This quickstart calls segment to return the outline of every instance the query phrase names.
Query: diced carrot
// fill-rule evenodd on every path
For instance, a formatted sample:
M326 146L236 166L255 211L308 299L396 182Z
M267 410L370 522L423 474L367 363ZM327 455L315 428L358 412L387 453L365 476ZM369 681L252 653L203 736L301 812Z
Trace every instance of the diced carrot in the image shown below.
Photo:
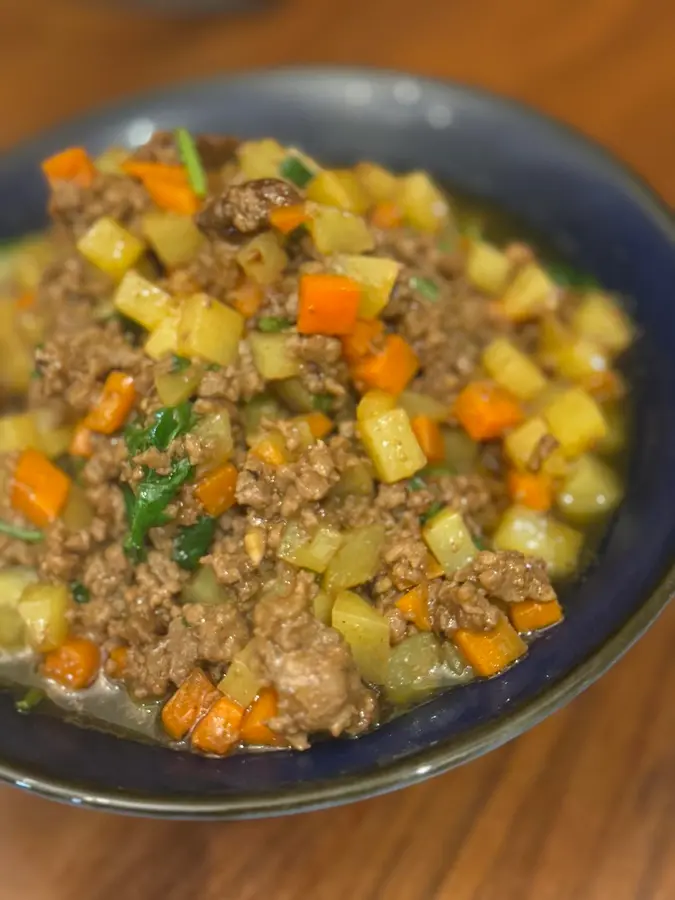
M232 291L230 298L235 309L245 318L252 318L258 311L264 298L262 289L257 285L252 282L247 282Z
M308 221L309 217L303 204L278 207L272 210L269 216L270 224L277 230L284 234L289 234Z
M69 181L84 187L91 185L96 171L92 161L83 147L72 147L50 157L42 163L42 169L49 182L60 181Z
M64 508L71 486L71 480L63 471L55 466L42 452L32 449L23 450L19 457L12 482L11 495L11 503L13 508L39 527L44 527L56 519Z
M282 737L271 729L267 723L277 716L278 706L276 692L270 688L264 688L256 699L245 713L241 727L241 738L243 742L250 745L267 746L278 746L285 743Z
M274 466L279 466L288 462L288 458L282 436L277 432L266 435L252 447L251 452L266 464Z
M371 223L376 227L382 229L391 229L399 227L402 222L402 213L396 204L391 201L382 201L373 208L371 215Z
M335 426L333 421L323 413L316 411L298 417L298 419L307 423L314 438L321 439L331 432Z
M486 677L498 674L526 653L527 646L506 618L502 616L494 629L489 632L476 632L460 629L454 633L453 640L477 674Z
M419 361L414 351L406 341L398 335L388 335L385 340L384 349L380 352L367 357L356 363L352 369L352 376L356 382L360 382L369 389L379 389L397 395L403 391L419 369Z
M240 739L241 727L244 711L240 705L227 697L221 695L197 724L192 732L191 741L192 748L201 752L221 756L225 756Z
M298 332L302 334L344 335L352 332L356 324L358 309L362 291L358 283L345 276L333 274L308 274L301 276L299 286L299 309L297 325Z
M613 370L609 369L600 372L596 372L584 379L583 386L591 395L601 402L606 402L618 400L624 397L626 392L626 386L624 381L620 374Z
M341 338L343 354L348 361L353 363L375 352L374 341L383 334L384 326L381 320L374 319L368 320L357 320L353 332Z
M455 401L454 413L461 425L473 440L478 441L494 439L502 435L506 430L519 424L524 418L523 410L516 399L507 391L491 382L482 381L470 383L464 388Z
M154 203L162 209L184 215L194 215L199 208L199 199L189 184L178 184L158 178L146 178L143 182L144 186Z
M97 644L86 638L73 637L68 639L59 647L45 655L41 673L47 678L51 679L64 686L76 690L82 689L90 685L97 675L100 664L100 652Z
M93 455L92 434L91 429L85 426L83 422L79 422L75 428L70 443L68 452L73 456L89 458Z
M36 300L36 296L35 292L25 292L15 300L15 306L17 310L27 310L32 308L35 304Z
M427 416L421 415L413 417L411 421L413 431L429 463L442 462L445 458L445 448L441 430L437 422Z
M525 601L509 604L508 610L511 623L518 632L525 633L535 631L552 625L562 620L563 612L559 602L555 600L543 603L537 601L525 600Z
M180 165L160 164L162 163L127 160L121 164L121 169L127 174L137 178L145 183L146 180L154 181L159 180L172 184L179 185L188 185L188 178L184 167Z
M553 500L553 486L552 479L545 473L520 472L512 469L508 474L507 483L509 494L514 503L520 504L535 510L545 512L551 508Z
M123 426L132 408L137 396L133 379L130 375L120 371L113 371L108 376L104 385L102 393L96 405L85 418L83 422L84 427L98 433L111 434Z
M204 672L198 668L194 668L182 683L172 697L164 704L161 714L162 723L167 733L175 740L180 740L194 727L197 722L211 707L218 698L222 696Z
M217 517L221 515L235 503L235 493L238 474L237 470L233 464L228 462L203 477L195 486L194 494L209 515Z
M113 648L109 654L107 672L112 678L119 679L123 677L126 670L128 658L128 647L120 645Z
M428 609L428 587L426 583L422 583L408 591L396 601L396 606L405 616L410 621L421 631L431 631L431 626Z

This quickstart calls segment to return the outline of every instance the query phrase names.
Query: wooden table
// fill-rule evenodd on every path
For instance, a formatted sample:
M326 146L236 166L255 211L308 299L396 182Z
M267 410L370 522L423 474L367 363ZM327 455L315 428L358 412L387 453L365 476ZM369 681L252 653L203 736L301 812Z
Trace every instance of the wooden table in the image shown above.
M675 896L675 679L675 608L671 608L647 637L609 675L570 706L507 747L446 776L403 792L341 809L287 819L227 824L167 823L126 819L60 807L9 789L0 790L0 899L61 900L156 900L289 900L293 898L375 900L672 900ZM671 203L675 203L675 79L673 72L675 6L667 0L365 0L286 0L263 16L170 22L119 14L95 0L0 0L0 108L3 114L2 145L105 100L165 82L248 66L320 61L369 63L458 78L523 99L572 123L602 141L646 176Z

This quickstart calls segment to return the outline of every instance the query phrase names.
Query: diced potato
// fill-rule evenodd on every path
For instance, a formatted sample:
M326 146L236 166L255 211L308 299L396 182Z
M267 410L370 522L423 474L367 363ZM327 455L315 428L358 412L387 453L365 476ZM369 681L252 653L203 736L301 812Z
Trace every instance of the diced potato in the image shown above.
M493 245L483 241L472 241L467 252L466 267L466 276L473 286L490 295L500 295L506 287L512 268L512 264L506 254Z
M93 161L95 167L98 171L106 174L123 175L124 173L121 167L122 163L128 160L130 153L128 149L121 147L113 147L108 148Z
M537 415L527 420L507 435L504 441L504 449L507 456L516 468L522 471L528 471L531 467L530 463L541 441L552 434L545 420ZM553 477L561 477L567 472L567 463L566 458L559 446L541 461L540 471Z
M525 266L519 271L502 296L500 304L505 315L513 321L522 321L539 316L554 308L557 298L557 289L555 284L541 267L533 262Z
M572 340L561 348L558 352L556 362L557 370L562 377L571 381L582 381L600 372L608 370L609 364L606 352L599 344L583 337L575 336Z
M627 441L627 426L626 409L624 405L617 403L613 403L603 406L603 413L607 427L606 435L596 444L595 451L603 455L610 456L618 453L624 449Z
M121 313L138 324L151 331L155 328L168 316L173 314L173 300L168 293L144 278L135 271L130 269L124 276L118 287L114 297L114 307Z
M293 338L292 334L252 332L247 336L254 363L259 373L266 381L291 379L300 372L300 361L290 348L290 343Z
M324 574L323 587L331 596L342 590L360 585L374 577L379 568L380 554L385 536L384 527L378 523L354 529L344 534L342 545L330 561Z
M200 565L190 579L183 588L181 594L182 603L198 603L204 605L214 605L226 602L229 598L229 594L225 586L219 583L212 567L208 565Z
M384 202L394 198L398 189L398 177L386 169L376 164L368 162L361 162L355 166L354 173L364 189L374 202Z
M474 471L478 455L478 446L462 428L442 428L442 434L444 445L445 464L459 474L467 474Z
M557 505L566 516L575 521L584 522L600 517L616 508L622 499L622 488L617 474L608 466L592 454L586 454L578 459L574 464L556 496Z
M54 259L56 250L54 242L42 234L27 237L11 247L11 254L10 258L12 279L22 291L27 292L35 291L39 284L46 266Z
M568 327L563 324L555 315L546 315L540 320L537 353L539 363L548 369L557 369L558 358L561 352L566 349L574 336Z
M473 679L474 675L472 669L462 658L458 650L449 644L442 644L433 634L413 634L391 649L385 686L387 698L394 703L400 704L418 702L435 690L465 683Z
M32 568L25 566L13 566L0 570L0 607L6 606L16 608L25 589L28 585L33 584L38 580L37 572Z
M288 262L288 258L280 243L279 238L274 232L268 231L253 238L245 244L237 254L237 260L247 276L258 285L268 285L279 279Z
M354 173L348 170L322 170L316 174L307 187L306 196L308 200L321 204L337 207L343 210L357 214L365 212L369 204L367 195L364 191Z
M323 591L319 591L313 600L312 606L315 617L325 625L331 625L334 597Z
M308 413L314 411L314 396L302 383L298 378L290 378L276 381L273 387L275 395L287 406L289 410L295 413Z
M315 205L310 210L311 216L309 226L314 243L318 251L325 255L344 253L349 254L360 254L374 249L374 239L364 219L360 217L334 207Z
M396 408L396 399L394 395L378 389L374 389L364 394L358 404L356 413L358 421L362 422L368 419L379 416Z
M260 431L260 423L263 418L274 420L278 418L284 418L283 413L276 399L266 394L260 394L250 400L245 406L242 411L242 417L247 439L257 437Z
M25 640L25 627L23 619L16 608L4 605L0 605L0 649L13 650L23 647Z
M615 355L620 353L632 343L636 331L630 320L616 302L610 296L598 291L593 291L584 298L575 312L572 320L572 324L577 333L602 347L611 354Z
M77 242L77 249L87 260L117 281L121 280L124 275L137 261L143 253L145 248L141 241L110 217L100 217Z
M444 570L446 574L451 574L472 560L478 551L460 513L450 508L445 508L427 522L422 529L423 539Z
M204 236L200 231L191 217L168 211L153 211L145 214L142 223L142 233L163 264L170 268L178 267L187 263L194 258L204 242Z
M51 408L36 408L32 414L34 418L39 437L40 449L50 458L56 458L67 453L72 437L73 427L61 424L62 420L60 414Z
M339 255L334 258L333 264L336 271L356 281L363 288L358 313L360 318L368 319L377 317L387 304L402 265L392 259L355 255Z
M180 318L177 314L172 316L168 316L158 325L145 342L144 349L145 353L153 359L158 361L170 354L178 352L178 335Z
M397 201L406 220L411 227L422 232L436 233L448 224L449 216L449 207L447 199L443 193L425 172L417 171L401 177L397 194Z
M66 503L61 514L61 519L68 529L72 531L79 531L90 526L94 518L94 511L90 501L88 499L84 490L79 484L71 484Z
M239 344L244 328L244 318L236 311L205 294L196 294L185 299L182 304L178 328L178 353L183 356L198 357L223 366L231 365L237 357Z
M541 558L546 562L551 577L562 577L572 575L578 566L579 555L583 541L583 535L578 531L559 522L547 515L517 505L511 507L505 512L492 540L496 550L513 550Z
M403 409L397 408L360 421L359 428L361 439L375 467L378 478L385 483L392 483L411 476L426 465L427 459L414 434L410 420Z
M422 393L410 390L405 390L398 396L398 404L404 409L408 416L412 419L417 416L425 416L437 422L443 422L447 420L450 414L450 409L448 405L444 404L427 394Z
M201 441L203 449L203 457L200 462L200 467L202 471L218 467L231 457L234 446L230 417L226 408L201 417L192 430L193 434Z
M34 365L33 354L15 331L0 334L0 387L5 392L11 394L24 394L28 389Z
M240 705L245 709L251 704L264 685L264 681L259 672L255 662L253 648L249 644L235 655L225 675L218 685L218 690Z
M32 413L22 413L14 415L8 415L0 417L0 452L5 453L26 449L41 449L40 437L35 417Z
M542 412L552 434L558 441L566 456L575 457L589 450L607 434L607 427L603 414L599 406L591 396L579 388L571 388L551 402Z
M539 367L510 341L506 338L495 338L484 351L482 360L483 365L488 374L499 384L520 399L526 401L530 400L542 391L547 386L547 380Z
M342 534L335 528L325 525L320 526L312 536L296 522L289 522L284 531L277 555L290 564L319 573L324 572L340 547L343 539Z
M258 141L250 141L240 144L237 150L237 154L242 172L250 180L254 179L279 177L279 166L287 155L287 150L274 140L265 139Z
M188 400L196 391L204 374L200 366L190 366L182 371L172 372L165 372L155 375L154 380L155 386L160 399L165 406L176 406Z
M47 652L58 648L67 637L68 627L66 616L69 599L69 591L65 584L36 583L26 586L18 603L18 610L25 624L27 639L31 647L39 652Z
M358 462L342 472L340 479L336 485L331 489L331 495L343 499L349 496L373 496L374 490L374 483L372 471L370 467L364 463Z
M332 610L332 626L341 633L349 645L358 669L364 679L375 684L385 684L387 677L390 651L389 624L383 615L375 609L365 600L353 592L344 590L337 595Z

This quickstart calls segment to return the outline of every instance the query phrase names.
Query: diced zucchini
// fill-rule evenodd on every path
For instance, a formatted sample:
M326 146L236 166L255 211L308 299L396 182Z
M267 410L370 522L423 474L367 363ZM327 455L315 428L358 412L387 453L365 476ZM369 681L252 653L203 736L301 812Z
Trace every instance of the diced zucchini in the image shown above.
M314 243L318 251L324 255L339 254L360 254L374 249L374 239L364 219L334 207L317 205L311 208L311 216L309 226Z
M444 570L446 574L451 574L472 560L478 551L460 513L450 508L445 508L428 521L422 529L423 539Z
M587 453L575 462L556 496L557 505L566 516L574 521L585 522L604 515L616 508L622 499L622 488L617 474L608 466L596 457Z
M447 420L450 414L450 409L448 405L444 404L427 394L422 393L410 390L405 390L398 396L398 403L405 411L411 419L417 416L425 416L437 422L443 422Z
M322 525L311 535L296 522L289 522L285 529L277 555L282 559L297 567L306 568L318 573L323 573L342 544L342 534L336 529L326 525Z
M0 452L5 453L13 452L25 449L41 449L40 438L35 417L32 413L21 413L14 415L8 415L0 417Z
M396 408L360 421L359 428L361 439L374 465L378 478L385 483L392 483L411 476L426 465L427 459L413 431L409 417L403 409Z
M583 534L559 522L547 515L517 505L511 507L505 512L493 538L493 544L496 550L514 550L528 555L543 558L552 577L562 577L572 575L578 566L578 560L583 541Z
M619 354L631 344L634 338L635 330L630 320L620 307L610 296L598 291L593 291L584 298L575 312L572 321L573 327L577 333L599 345L611 354Z
M284 418L282 411L276 399L266 394L260 394L250 400L244 407L242 411L242 417L247 439L257 436L260 430L260 424L263 418L267 418L273 420L280 418Z
M334 260L334 267L336 271L356 281L363 288L358 313L360 318L369 319L377 317L387 304L402 265L392 259L355 255L337 255Z
M400 177L397 195L397 200L406 221L413 228L419 231L430 233L436 233L448 224L449 217L449 207L447 199L442 192L425 172L419 171Z
M26 586L18 603L17 607L25 625L27 638L31 647L40 652L46 652L58 648L67 637L68 627L66 616L69 599L69 591L65 584L34 583Z
M375 576L379 568L381 551L385 536L384 525L374 524L354 529L344 534L342 545L330 561L324 574L323 587L331 596L342 590L363 584Z
M205 294L196 294L185 299L182 304L178 328L178 354L189 357L198 357L223 366L231 365L237 357L239 344L244 328L244 318L236 311Z
M270 230L253 238L245 244L237 254L237 261L248 277L257 284L263 286L271 284L280 278L288 262L288 258L280 243L277 235Z
M507 456L516 468L522 471L529 471L531 461L538 446L544 437L553 436L545 420L537 415L527 420L507 435L504 440L504 449ZM541 471L553 477L561 477L567 472L567 464L565 456L561 449L558 447L541 462Z
M331 625L334 597L321 590L316 595L313 600L312 607L315 617L325 625Z
M521 321L540 316L553 308L557 295L556 285L539 265L530 262L518 272L503 294L500 303L504 313L511 321Z
M155 386L160 399L165 406L176 406L188 400L196 391L204 374L200 366L190 366L182 371L174 372L166 372L155 375L154 380Z
M154 330L147 339L144 345L144 350L147 355L153 359L158 361L169 354L177 353L178 349L179 315L177 314L172 316L167 316Z
M485 293L492 295L500 295L506 287L511 270L512 264L506 254L493 245L481 240L470 241L466 262L466 276L472 285Z
M87 260L107 274L116 281L120 281L126 272L133 267L143 253L145 248L141 241L111 218L106 216L98 219L80 239L77 243L77 249Z
M181 594L182 603L197 603L205 605L215 605L225 602L230 598L227 589L219 583L212 567L208 565L200 565L190 579L183 588Z
M287 150L271 138L258 141L250 141L240 144L237 150L237 154L242 172L248 180L279 177L279 166L287 154Z
M368 162L361 162L355 166L354 173L362 186L374 202L382 202L392 200L396 195L398 188L398 177L386 169L376 164Z
M201 469L211 469L219 466L231 457L234 446L230 417L228 410L224 408L213 413L203 416L192 429L192 433L201 441L204 455L200 463Z
M496 338L484 350L482 359L483 365L488 374L499 384L520 399L526 401L530 400L542 391L547 386L547 380L539 367L510 341L506 338Z
M245 709L249 706L259 693L265 683L259 673L254 658L254 653L250 643L235 655L225 675L218 685L218 690Z
M290 348L290 343L293 338L292 334L252 332L247 336L256 369L266 381L291 379L300 372L300 361Z
M556 398L542 412L552 434L558 441L566 456L575 457L589 450L607 434L607 427L603 414L599 406L591 396L580 388L571 388Z
M442 434L444 446L444 463L452 470L459 474L467 474L474 471L478 456L479 445L471 439L462 428L442 428Z
M277 380L273 386L274 393L289 410L295 413L308 413L314 411L314 396L302 383L298 378L287 378L289 379ZM264 360L261 365L265 365Z
M16 608L25 589L28 585L33 584L38 581L38 576L35 570L26 566L13 566L0 570L0 607L7 606L7 607Z
M374 481L371 467L362 462L358 462L343 471L338 482L331 490L331 495L343 499L349 496L364 496L369 497L373 496L374 490Z
M204 236L197 227L192 218L169 211L153 211L145 214L142 223L142 233L163 264L170 268L178 267L187 263L194 258L204 242Z
M456 648L449 644L442 644L434 635L427 633L413 634L391 649L385 686L387 697L392 703L403 704L418 702L431 693L441 688L463 684L473 679L474 673Z
M114 306L119 312L148 330L152 331L168 316L173 314L173 302L171 297L168 293L144 278L135 271L130 269L124 276L118 287L114 297Z
M376 684L386 684L390 651L389 625L386 619L365 600L351 591L343 590L337 595L332 610L332 626L341 633L349 645L357 667L362 677L369 682Z
M72 531L78 531L90 527L94 517L94 511L91 503L88 499L84 490L81 486L76 483L72 483L70 487L66 503L61 514L61 519L68 529Z
M365 212L369 204L367 195L364 191L354 173L348 170L322 170L316 174L309 184L306 190L306 196L308 200L324 205L337 207L343 210L360 215Z

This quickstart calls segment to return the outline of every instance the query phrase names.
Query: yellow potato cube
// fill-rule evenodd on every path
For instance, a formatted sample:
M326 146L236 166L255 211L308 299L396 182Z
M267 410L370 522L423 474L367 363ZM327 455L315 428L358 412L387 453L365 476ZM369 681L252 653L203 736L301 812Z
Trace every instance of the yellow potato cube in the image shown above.
M146 341L144 347L145 353L153 359L158 360L169 354L178 352L178 335L179 317L177 312L176 315L165 317L150 335Z
M557 397L544 409L543 414L551 433L558 441L566 457L575 457L587 451L604 438L607 432L607 425L603 414L599 406L591 396L580 388L572 388Z
M319 252L326 255L341 253L354 254L364 253L373 249L375 245L373 236L364 219L335 207L316 205L311 208L309 228L315 245Z
M500 303L505 316L513 321L521 321L536 317L554 308L557 297L557 289L555 284L544 270L538 265L530 262L519 271L502 296Z
M198 357L226 367L235 360L244 328L244 318L236 311L205 294L196 294L183 300L178 327L178 354L190 357Z
M420 231L430 233L436 233L447 224L449 217L449 207L447 199L443 193L425 172L417 171L401 177L399 184L397 200L405 219L411 227Z
M377 317L387 304L401 268L401 264L391 259L356 255L337 255L333 264L336 271L356 281L363 288L358 312L359 318L369 319Z
M573 316L572 324L577 333L599 345L612 354L619 354L631 344L635 335L635 328L626 314L610 296L598 291L590 292L582 301Z
M359 422L359 429L362 440L375 467L378 478L385 483L392 483L411 476L426 465L427 459L415 436L409 418L403 409L397 408Z
M143 253L145 248L143 243L136 237L110 217L100 217L80 239L77 243L77 249L87 260L107 274L116 281L121 280L124 275L138 260Z
M173 300L169 294L133 270L129 270L124 276L118 287L114 297L114 306L121 313L150 331L154 329L168 316L172 313Z
M506 287L513 264L503 252L493 245L483 241L472 241L467 252L466 267L466 276L473 286L486 293L493 295L500 295Z
M486 371L495 381L520 399L527 401L532 399L546 387L547 381L541 369L527 356L516 347L507 338L496 338L484 351L482 361Z

